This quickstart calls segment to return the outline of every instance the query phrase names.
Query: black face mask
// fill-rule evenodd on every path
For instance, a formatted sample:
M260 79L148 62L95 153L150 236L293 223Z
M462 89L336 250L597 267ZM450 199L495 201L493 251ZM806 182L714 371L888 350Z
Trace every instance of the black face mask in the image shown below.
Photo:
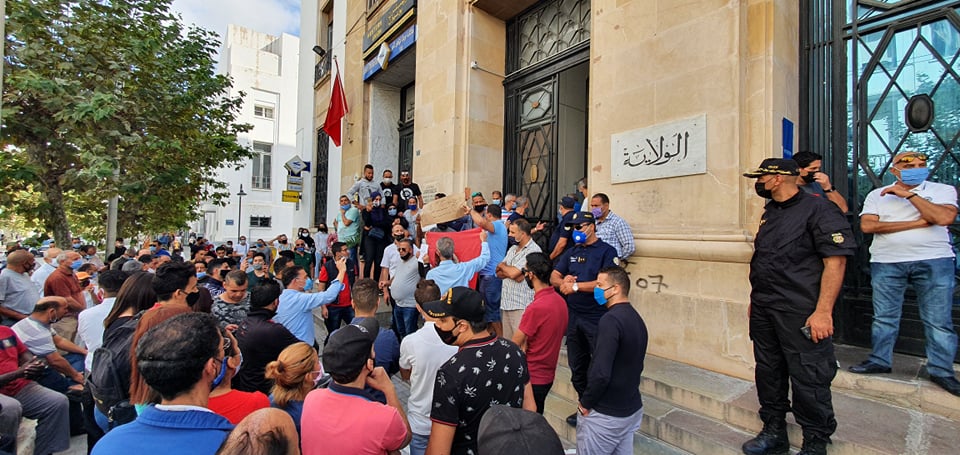
M318 227L318 231L322 233L327 233L328 231L327 227L320 227L319 229Z
M808 184L814 182L816 173L815 172L811 172L807 174L802 176L803 181Z
M409 253L408 254L400 256L401 258L404 262L408 260L413 255Z
M287 239L281 239L278 241L282 244L286 244L287 243Z
M196 304L199 299L200 295L199 291L187 294L186 301L188 305L192 307Z
M532 280L527 276L524 276L524 279L529 288L532 289L534 288Z
M483 213L485 210L487 206L486 204L482 204L480 205L476 205L474 206L474 210L479 213Z
M393 237L396 241L400 241L406 238L405 237L405 236L401 234L399 235L394 235Z
M434 327L437 333L440 338L445 344L453 346L458 336L452 333L456 329L456 325L450 330L444 330L440 329L438 325L435 324Z
M765 189L765 184L758 181L755 184L755 190L758 196L769 199L772 199L772 190Z

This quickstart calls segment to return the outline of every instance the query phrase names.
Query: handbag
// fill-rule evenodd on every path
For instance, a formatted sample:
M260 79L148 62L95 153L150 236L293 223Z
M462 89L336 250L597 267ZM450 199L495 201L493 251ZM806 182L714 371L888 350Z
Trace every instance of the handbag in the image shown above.
M385 238L386 236L385 232L382 228L376 227L372 227L368 233L368 236L372 238L380 240Z

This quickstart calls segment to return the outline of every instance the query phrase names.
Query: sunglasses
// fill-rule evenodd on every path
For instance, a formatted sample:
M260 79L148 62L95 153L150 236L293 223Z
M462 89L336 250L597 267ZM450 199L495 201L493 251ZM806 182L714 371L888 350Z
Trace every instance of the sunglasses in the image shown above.
M405 252L410 250L406 248L405 248L397 248L397 251L400 252Z
M589 223L585 223L578 225L574 226L574 229L578 231L582 231L585 227L592 225Z
M911 154L908 154L901 157L896 163L909 163L915 161L913 160L927 161L927 155L919 153L915 153Z

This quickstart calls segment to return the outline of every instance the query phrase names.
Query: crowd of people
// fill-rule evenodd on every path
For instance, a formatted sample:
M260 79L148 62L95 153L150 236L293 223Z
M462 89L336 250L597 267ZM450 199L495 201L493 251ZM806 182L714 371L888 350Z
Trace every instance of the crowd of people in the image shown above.
M11 250L0 278L0 442L15 441L21 416L37 419L35 454L67 450L72 435L85 433L92 453L167 453L171 448L191 453L391 453L408 446L411 454L522 453L563 453L559 438L542 417L564 340L578 407L566 421L577 428L577 454L630 454L644 414L639 388L648 339L645 322L630 302L631 281L623 265L636 248L628 224L610 210L610 199L601 192L588 197L585 180L575 194L559 197L555 226L542 245L533 238L546 224L524 216L530 201L521 195L464 191L462 217L429 226L421 225L422 194L405 171L396 185L388 169L377 183L368 164L361 179L343 196L333 230L299 228L292 243L284 234L248 245L246 238L215 247L205 239L163 234L136 249L119 240L106 262L98 259L95 248L76 242L71 250L47 249L41 263L28 250ZM803 430L803 455L823 454L835 428L829 386L837 367L832 344L832 306L839 292L846 258L857 249L839 199L815 156L798 155L796 160L769 159L744 176L756 179L756 194L768 199L751 264L750 332L754 347L762 432L742 446L747 455L788 451L785 414L792 410ZM956 216L956 195L949 186L926 182L924 155L904 152L893 159L897 183L870 194L863 210L863 230L878 235L871 249L875 267L875 292L874 353L853 373L872 374L890 372L890 352L905 282L933 283L950 247L940 230ZM949 299L943 312L926 311L931 381L960 396L951 365L957 338L938 318L949 315ZM479 252L459 255L456 243L464 234L479 242ZM396 376L410 385L409 401L401 403L393 382ZM922 297L928 310L938 307L938 284ZM916 248L890 248L889 235ZM377 319L383 305L390 306L390 322ZM437 234L431 247L424 240L428 232ZM318 317L326 330L316 332Z

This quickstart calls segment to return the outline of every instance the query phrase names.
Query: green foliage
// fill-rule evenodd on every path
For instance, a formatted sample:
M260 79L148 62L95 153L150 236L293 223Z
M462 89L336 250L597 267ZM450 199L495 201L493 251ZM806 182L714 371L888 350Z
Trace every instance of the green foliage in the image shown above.
M23 217L41 222L41 229L53 232L58 243L68 244L70 234L101 238L105 224L108 197L120 195L119 230L121 234L176 229L196 217L200 200L222 201L228 195L224 184L214 179L216 168L240 165L251 153L236 141L238 133L250 130L250 125L235 123L241 104L241 97L229 98L230 79L214 72L218 39L214 33L194 27L187 28L169 10L170 0L9 0L7 6L4 72L2 150L0 154L0 203Z

